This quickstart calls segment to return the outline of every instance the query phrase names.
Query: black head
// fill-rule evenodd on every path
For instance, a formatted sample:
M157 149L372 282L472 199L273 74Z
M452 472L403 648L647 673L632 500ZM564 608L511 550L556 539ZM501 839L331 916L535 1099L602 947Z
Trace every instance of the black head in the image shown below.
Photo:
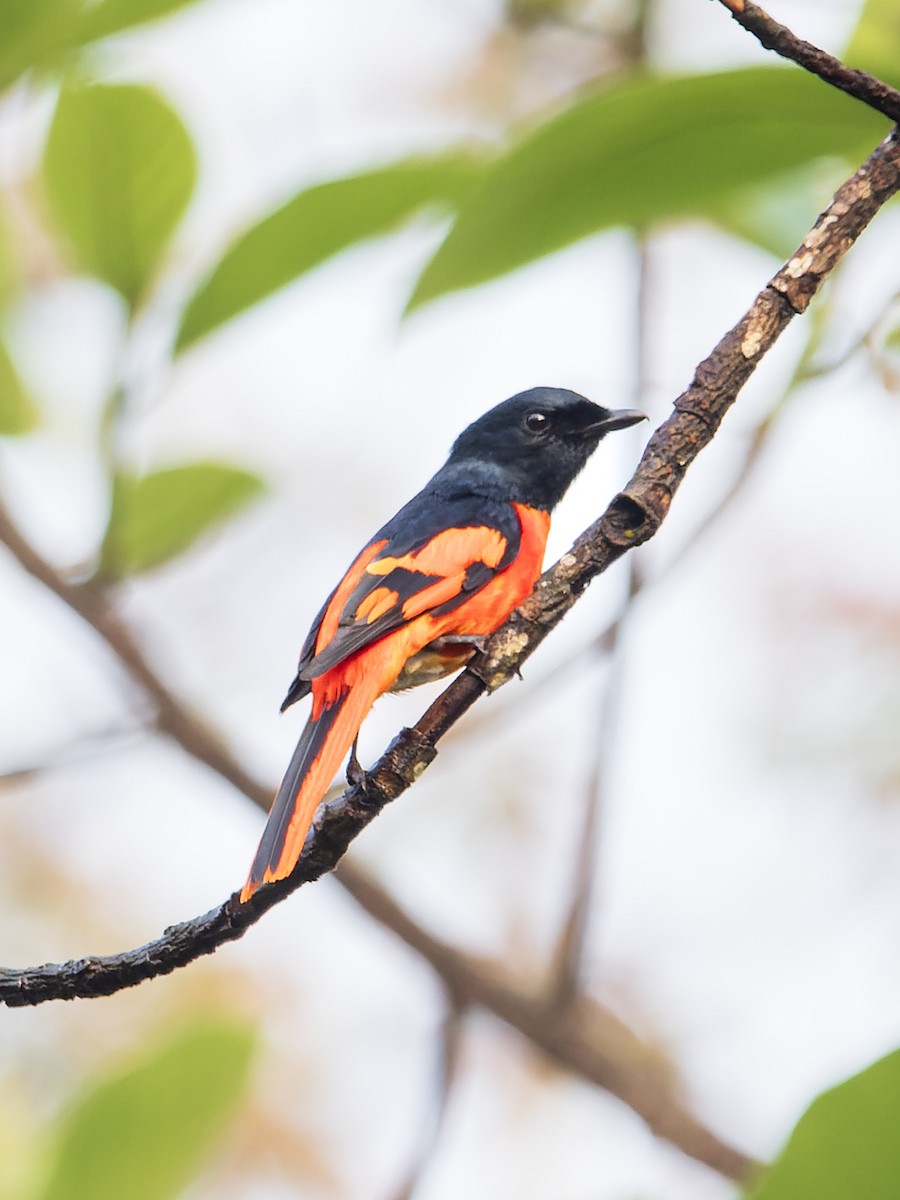
M504 497L548 511L554 508L604 436L611 431L632 425L646 418L645 414L632 410L610 410L595 404L575 392L565 389L541 387L520 393L493 408L465 429L453 445L446 468L457 474L460 468L470 467L488 482L493 478L510 494Z

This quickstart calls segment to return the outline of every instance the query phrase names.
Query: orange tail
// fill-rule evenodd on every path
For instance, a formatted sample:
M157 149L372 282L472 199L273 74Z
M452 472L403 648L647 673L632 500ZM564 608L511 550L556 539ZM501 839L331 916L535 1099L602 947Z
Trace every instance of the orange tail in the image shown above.
M242 902L247 901L261 884L281 879L289 875L301 854L308 830L319 804L338 770L342 760L354 741L362 722L381 690L364 679L359 679L328 706L323 706L317 718L308 720L276 796L249 875L240 896Z

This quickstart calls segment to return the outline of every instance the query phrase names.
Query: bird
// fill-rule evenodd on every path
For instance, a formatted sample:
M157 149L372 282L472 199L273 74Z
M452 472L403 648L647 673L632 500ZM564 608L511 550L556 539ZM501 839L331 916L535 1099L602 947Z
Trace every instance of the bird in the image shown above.
M631 409L609 410L565 388L537 387L517 394L494 407L468 426L453 443L448 459L427 484L376 533L355 558L318 613L300 652L298 667L280 711L311 695L311 712L276 795L240 900L247 903L260 886L287 877L296 865L316 811L348 751L356 770L356 742L361 725L378 696L442 678L464 666L532 590L540 575L552 512L605 435L647 419L644 413Z

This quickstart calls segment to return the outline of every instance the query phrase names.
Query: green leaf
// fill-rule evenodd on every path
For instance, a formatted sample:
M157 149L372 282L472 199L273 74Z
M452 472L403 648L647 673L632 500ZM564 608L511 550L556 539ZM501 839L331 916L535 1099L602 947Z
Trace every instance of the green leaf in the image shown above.
M84 15L80 35L80 41L89 42L159 18L197 2L197 0L100 0L100 2L90 5Z
M800 1119L780 1156L747 1200L873 1200L897 1196L900 1173L900 1051L895 1051L859 1074L817 1097Z
M114 485L112 510L101 554L100 572L117 577L142 572L173 558L215 525L242 508L263 490L263 482L258 476L227 464L212 462L198 462L155 472L144 476L118 475Z
M4 343L0 340L0 435L7 436L21 435L30 431L37 424L38 414L30 396L19 376L8 350Z
M12 299L20 282L18 277L19 273L6 208L0 203L0 307L4 306Z
M0 87L7 86L28 70L52 68L65 55L92 41L143 23L187 6L197 0L66 0L0 0Z
M862 157L888 128L885 119L798 70L758 68L695 76L633 78L579 102L520 141L487 172L484 182L464 203L449 234L419 280L410 307L444 293L488 280L591 234L616 225L643 227L674 218L716 217L725 196L823 156Z
M5 87L29 69L48 66L65 50L75 42L82 18L82 0L0 0L0 87Z
M62 90L50 131L43 166L47 194L55 220L67 238L78 266L108 282L134 303L159 264L162 252L190 200L196 177L195 153L188 134L174 111L152 90L136 85L67 87Z
M138 1062L104 1079L87 1092L61 1122L55 1159L42 1200L173 1200L195 1176L223 1132L245 1090L254 1038L247 1029L211 1022L185 1032Z
M822 210L846 177L846 163L838 159L821 159L812 163L806 163L773 179L738 190L724 197L715 217L715 223L727 231L762 248L782 260L790 256L809 229L812 215Z
M178 351L330 257L362 239L389 231L412 213L426 205L454 207L467 195L484 168L469 155L452 154L428 159L403 161L355 176L332 181L304 190L246 231L228 251L188 303L177 339Z
M900 3L896 0L867 0L846 52L843 58L850 66L868 71L895 86L900 86Z

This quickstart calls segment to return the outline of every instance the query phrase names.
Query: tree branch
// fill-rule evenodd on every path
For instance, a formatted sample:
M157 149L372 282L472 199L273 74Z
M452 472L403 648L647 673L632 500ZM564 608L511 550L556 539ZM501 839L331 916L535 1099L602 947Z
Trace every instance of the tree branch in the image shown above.
M627 594L618 618L600 635L608 650L610 660L595 718L596 735L592 740L591 764L584 793L580 827L573 854L569 900L553 949L548 993L563 1008L579 994L593 901L596 888L598 835L606 806L606 786L615 757L617 718L621 703L625 670L622 634L630 609L644 582L640 561L634 557L629 560ZM642 232L635 240L637 286L633 314L633 336L634 350L630 407L642 411L646 406L650 388L652 308L650 301L654 276L651 264L651 234ZM645 21L640 21L641 62L646 64Z
M414 728L402 730L364 782L348 788L338 800L322 808L296 868L287 880L261 888L245 906L234 896L206 915L173 927L151 944L122 954L26 969L0 971L0 1002L15 1006L111 993L174 970L236 938L286 895L334 868L352 840L384 806L408 788L436 756L436 744L482 694L507 682L574 604L590 582L628 550L650 539L661 525L688 467L712 438L743 385L796 313L804 312L821 283L883 205L900 187L900 140L891 133L838 192L798 250L759 295L749 310L698 368L691 386L675 401L673 414L655 431L630 482L564 557L541 578L532 595L490 640L485 653L434 702ZM109 634L121 644L136 676L142 675L141 659L131 657L132 639L106 611L95 612L91 585L74 586L76 610L106 624ZM0 520L0 536L32 573L57 591L58 584L7 520ZM156 677L146 683L169 695ZM202 750L214 758L215 740ZM251 795L259 785L247 779Z
M571 872L572 881L568 907L553 951L548 996L554 1004L564 1009L580 994L596 881L598 833L606 805L609 775L614 760L624 682L624 651L621 633L625 621L617 619L611 641L607 676L595 721L596 733L591 765L585 789L582 819ZM637 559L630 559L629 593L623 611L627 611L642 586L642 576L636 568Z
M424 1133L405 1177L401 1183L391 1194L392 1200L412 1200L419 1191L429 1171L439 1144L459 1069L464 1027L465 1011L448 985L445 989L447 1009L439 1033L440 1047L436 1096L432 1113L428 1116Z
M794 62L832 86L861 101L887 117L894 123L900 122L900 92L867 72L846 67L840 60L798 37L787 28L776 21L763 9L748 0L719 0L730 12L734 20L754 35L764 47Z
M553 1061L616 1096L641 1117L656 1135L669 1141L685 1153L731 1179L746 1184L759 1165L717 1137L694 1117L686 1106L676 1074L661 1052L642 1040L607 1007L585 996L575 997L569 1005L560 1005L542 989L530 989L510 978L500 965L465 955L421 929L371 878L356 868L350 874L343 864L338 873L348 891L383 924L419 953L451 988L458 1004L483 1007L517 1030Z
M628 1086L638 1039L602 1006L592 1005L590 1026L573 1025L566 1040L567 1058L555 1057L560 1065L603 1087L596 1063L603 1060L605 1077L615 1082L611 1090L659 1133L689 1155L698 1155L708 1166L738 1180L745 1180L756 1164L703 1127L679 1098L673 1068L664 1072L662 1055L653 1056L654 1069L669 1090L653 1089L653 1105L648 1109L640 1079ZM523 1007L520 998L531 994L517 985L504 983L499 966L485 962L438 942L407 915L380 885L344 861L335 878L371 918L390 929L432 965L455 1004L461 1006L477 995L480 1005L531 1039L535 1028L545 1027L545 1036L538 1046L548 1053L571 1012L590 1003L581 996L569 995L567 1009L557 999L553 1014L543 1018L536 1000ZM109 971L108 960L94 958L17 974L0 971L0 983L40 988L46 983L67 988L72 980L77 990L66 995L95 996L109 994L152 975L167 973L241 935L245 926L229 926L224 909L217 909L194 921L172 928L154 943L117 958L117 970ZM89 604L83 603L81 586L70 584L20 537L0 507L0 531L22 565L70 605L100 634L116 654L126 645L137 670L129 671L152 701L162 692L169 717L165 731L186 750L232 782L247 777L239 763L230 759L224 746L216 755L197 756L196 746L220 745L220 739L195 726L196 719L159 681L126 627L96 618L112 609L113 594L96 595ZM269 804L270 790L255 783L252 790L245 789L245 796L264 810ZM7 995L7 1004L40 1002L34 995L29 1002ZM157 681L150 693L144 683L149 677ZM523 1011L528 1023L517 1024ZM647 1069L639 1064L642 1079Z
M227 779L238 790L251 796L266 810L272 797L267 788L246 773L228 753L220 737L197 712L186 712L154 670L130 630L115 611L112 589L99 580L75 584L39 555L17 528L6 511L0 505L0 543L4 543L24 570L59 598L98 633L139 688L154 703L156 727L171 736L193 756Z

